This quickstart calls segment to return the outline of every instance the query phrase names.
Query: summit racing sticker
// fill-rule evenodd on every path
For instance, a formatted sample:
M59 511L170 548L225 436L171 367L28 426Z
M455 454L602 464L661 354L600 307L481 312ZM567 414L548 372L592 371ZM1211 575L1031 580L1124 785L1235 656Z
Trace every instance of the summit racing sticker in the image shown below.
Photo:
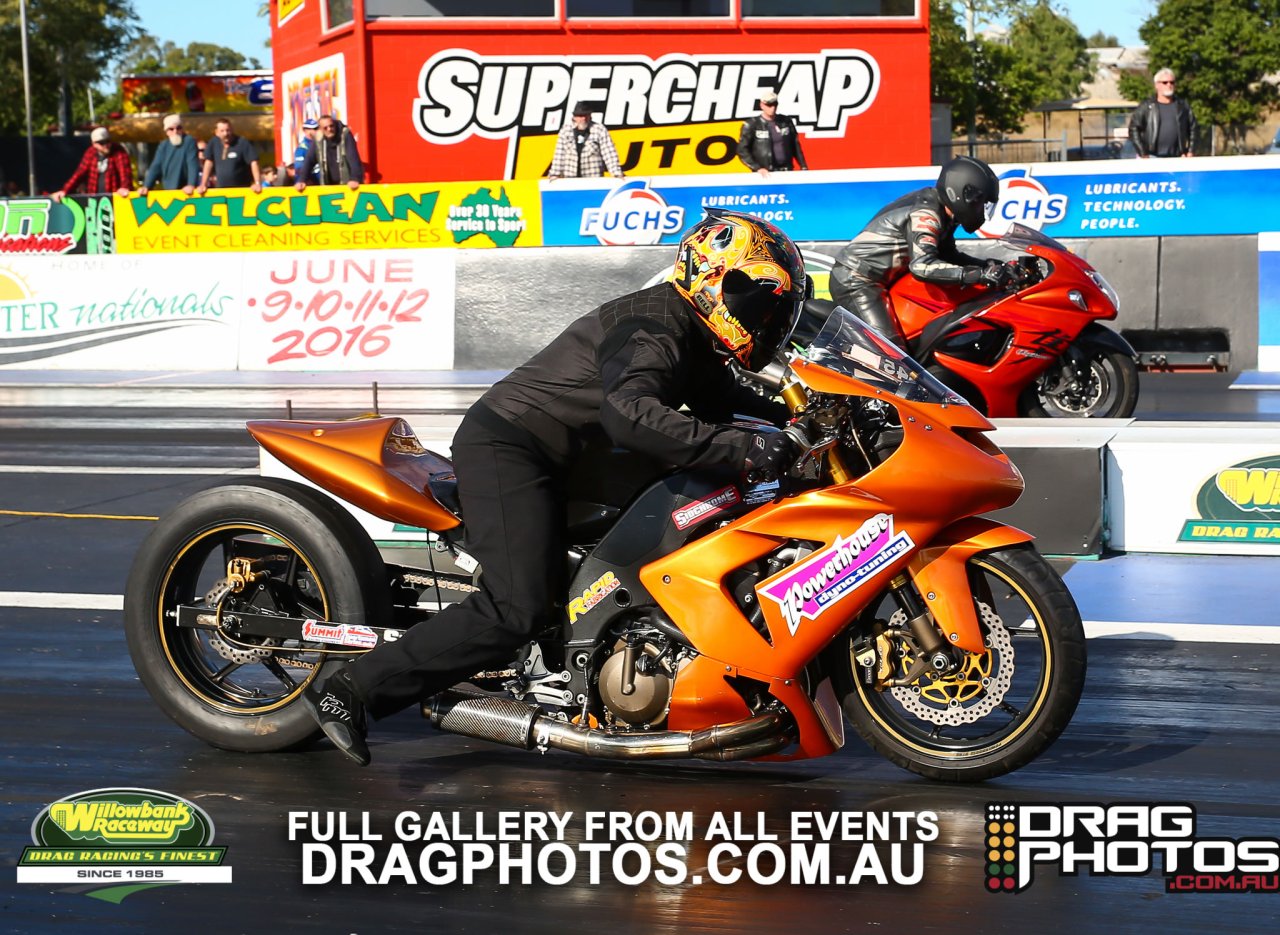
M1219 541L1243 541L1280 543L1280 456L1268 456L1242 462L1218 471L1203 482L1196 496L1196 506L1199 517L1185 520L1178 538L1182 542Z
M302 640L368 649L372 649L378 642L378 637L375 631L367 627L347 624L332 624L307 618L302 625Z
M677 529L683 531L701 520L719 513L741 502L741 496L735 486L728 486L699 501L692 503L673 512L671 517Z
M989 803L983 830L987 861L985 887L990 892L1019 893L1034 885L1037 866L1071 877L1086 869L1092 876L1137 876L1149 874L1158 864L1164 874L1165 892L1280 892L1280 841L1269 838L1230 839L1197 837L1195 808L1186 803L1072 804Z
M104 788L70 795L49 805L36 816L31 831L33 845L24 849L17 868L17 883L64 883L88 885L87 895L117 903L132 893L156 885L179 883L232 883L232 867L223 864L226 847L211 847L215 830L210 816L191 802L165 792L136 788Z
M881 512L867 520L857 531L846 537L838 537L831 547L815 555L759 589L762 595L778 603L792 635L796 634L802 619L815 619L841 599L854 591L888 564L914 547L911 537L904 531L894 536L893 516Z

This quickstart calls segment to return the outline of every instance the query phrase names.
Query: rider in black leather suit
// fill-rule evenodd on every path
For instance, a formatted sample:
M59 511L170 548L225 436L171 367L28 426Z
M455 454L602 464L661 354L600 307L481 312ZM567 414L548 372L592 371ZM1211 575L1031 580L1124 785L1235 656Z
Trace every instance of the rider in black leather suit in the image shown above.
M970 284L987 281L996 286L1003 273L997 260L986 261L961 253L955 245L954 234L957 225L972 233L984 223L987 204L994 205L999 197L999 181L987 163L962 155L951 160L942 168L937 184L905 195L883 208L839 254L830 278L830 290L835 303L846 307L900 346L905 342L892 311L887 289L907 272L922 280L939 283Z
M787 418L787 409L736 384L727 365L731 359L750 371L765 367L790 333L807 290L803 259L791 240L773 225L750 215L713 209L683 237L673 270L673 279L605 303L572 323L538 355L494 385L465 415L451 449L470 553L484 567L479 590L393 642L384 643L304 690L304 702L331 740L358 764L368 764L367 717L383 718L484 669L505 664L515 651L558 620L555 604L564 597L565 552L563 545L569 468L593 441L606 441L670 464L777 476L796 456L787 432L758 433L726 424L738 412L777 422Z

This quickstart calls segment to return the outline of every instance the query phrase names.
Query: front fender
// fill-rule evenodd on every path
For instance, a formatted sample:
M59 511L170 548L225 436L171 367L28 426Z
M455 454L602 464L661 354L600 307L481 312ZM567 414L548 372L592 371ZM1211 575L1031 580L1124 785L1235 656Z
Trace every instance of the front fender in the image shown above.
M1094 321L1088 324L1082 330L1073 343L1078 347L1085 350L1095 349L1122 354L1136 360L1138 356L1134 348L1123 336L1098 322Z
M919 550L908 565L908 571L940 630L951 644L971 653L985 653L986 648L976 612L967 570L967 561L976 554L1031 541L1034 537L1019 529L982 518L967 518L945 528L926 546Z

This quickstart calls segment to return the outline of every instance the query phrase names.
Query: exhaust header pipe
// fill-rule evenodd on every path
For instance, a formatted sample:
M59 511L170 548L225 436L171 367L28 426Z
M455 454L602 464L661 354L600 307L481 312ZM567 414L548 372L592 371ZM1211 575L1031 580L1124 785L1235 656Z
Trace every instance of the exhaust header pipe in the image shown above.
M618 759L659 759L696 758L728 760L765 756L787 746L789 719L781 712L769 712L727 725L719 725L699 731L664 731L621 734L570 724L545 715L535 707L510 699L448 689L421 705L423 713L438 729L528 750L555 748L594 757Z

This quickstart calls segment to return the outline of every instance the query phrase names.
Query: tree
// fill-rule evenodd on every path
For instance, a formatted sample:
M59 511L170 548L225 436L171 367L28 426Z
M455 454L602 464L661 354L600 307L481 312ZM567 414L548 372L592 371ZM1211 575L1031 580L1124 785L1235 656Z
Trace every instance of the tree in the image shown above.
M1036 103L1035 74L1025 66L1010 47L976 36L973 43L967 42L957 7L949 0L930 0L931 90L934 99L951 102L954 128L957 133L968 132L973 114L977 132L983 136L1021 132L1026 112ZM995 15L1000 11L988 12L992 7L985 7L982 15Z
M262 68L257 58L246 57L234 49L210 43L192 42L184 50L168 39L162 43L148 33L142 31L121 60L122 74L177 74Z
M1036 84L1035 103L1079 97L1081 85L1091 79L1093 68L1086 42L1070 19L1054 11L1046 0L1038 0L1020 11L1012 22L1009 35L1009 46L1015 52L1024 71Z
M1105 33L1101 30L1096 31L1085 40L1089 48L1103 48L1118 47L1120 44L1118 38L1113 34Z
M27 0L33 128L42 128L56 121L65 133L70 131L74 104L78 110L89 89L111 71L110 67L138 33L138 21L131 0ZM23 133L25 126L18 0L0 0L0 133Z
M1166 66L1177 74L1177 93L1189 101L1202 127L1215 126L1222 128L1226 152L1240 152L1246 131L1261 122L1264 111L1280 101L1276 85L1263 77L1280 70L1280 0L1164 0L1138 31L1148 46L1152 72ZM1121 92L1138 101L1152 95L1150 75L1122 77Z

